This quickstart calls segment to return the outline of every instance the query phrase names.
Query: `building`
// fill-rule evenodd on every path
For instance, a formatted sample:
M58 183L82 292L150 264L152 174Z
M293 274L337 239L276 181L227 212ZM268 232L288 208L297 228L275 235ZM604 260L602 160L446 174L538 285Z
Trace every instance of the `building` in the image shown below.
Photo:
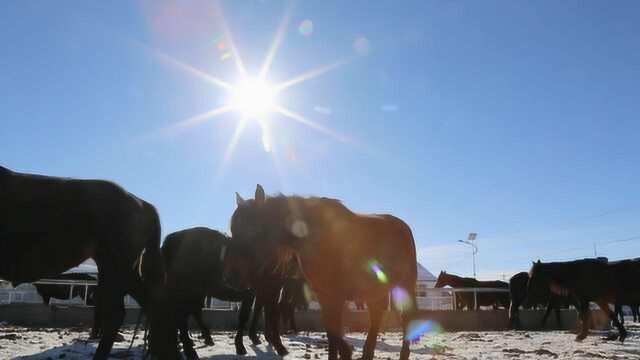
M416 288L418 297L426 297L426 289L433 288L435 286L437 279L434 275L423 266L419 263L417 263L417 279Z

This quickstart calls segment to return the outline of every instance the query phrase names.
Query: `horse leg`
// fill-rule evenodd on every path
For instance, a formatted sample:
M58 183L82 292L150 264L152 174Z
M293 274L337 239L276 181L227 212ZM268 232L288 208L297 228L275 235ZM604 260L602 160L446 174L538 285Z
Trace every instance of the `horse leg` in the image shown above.
M183 351L187 360L198 360L199 356L195 350L195 345L193 341L189 335L188 326L188 319L189 313L193 313L193 311L189 311L184 314L181 314L178 324L180 342L182 343L183 347Z
M516 330L520 328L519 310L520 304L520 300L518 299L514 299L516 300L512 300L509 308L510 324L511 329L516 329Z
M555 303L557 304L554 304L554 308L555 312L556 320L558 328L562 329L563 328L563 324L562 320L560 304L559 303Z
M266 334L270 334L270 341L279 356L285 356L288 354L288 350L283 345L280 337L279 328L279 315L277 298L279 290L279 286L274 288L275 292L271 292L265 305L265 321L267 330Z
M546 322L551 312L555 306L554 301L552 301L550 300L547 304L545 313L542 320L541 326L544 330L546 323Z
M410 329L409 328L410 322L415 319L417 312L417 304L415 292L415 279L412 284L406 284L405 288L408 293L408 295L410 302L408 309L402 311L401 316L402 323L403 329L403 338L402 345L400 353L400 360L408 360L410 353L410 344L409 333Z
M640 319L640 306L636 304L631 306L632 311L633 319L634 322L638 322Z
M347 360L351 359L351 350L347 343L343 340L342 318L342 312L344 304L344 300L325 297L319 297L322 314L322 318L326 329L329 344L328 355L328 360L338 360L338 349L340 352L340 356L341 360Z
M264 305L262 301L255 296L255 300L253 308L253 313L249 329L249 337L253 344L254 345L258 345L262 343L258 334L257 333L257 329L260 318L262 314ZM265 333L266 336L266 330ZM265 326L266 328L266 323Z
M247 351L243 343L244 329L251 312L251 306L255 297L251 290L238 290L223 286L213 291L214 296L219 299L225 301L241 302L241 304L238 321L238 325L234 341L237 355L246 355Z
M289 318L290 324L290 329L294 334L298 333L298 331L295 319L295 304L291 304L290 307L290 311L289 315L290 319Z
M213 346L214 342L211 336L210 329L205 323L202 316L202 309L200 305L194 307L192 313L191 313L193 317L200 329L205 345L209 346Z
M381 321L383 317L384 311L388 302L386 296L382 302L379 298L373 301L366 301L369 309L370 325L365 343L363 347L363 351L362 360L372 360L374 356L374 353L378 334Z
M616 302L614 306L614 315L617 319L619 317L621 324L624 324L624 315L622 307L622 304L618 302Z
M101 315L100 306L94 306L94 309L93 322L90 334L89 339L97 339L99 338L100 330L99 332L100 327Z
M614 340L618 339L621 343L625 341L627 334L627 332L624 326L618 319L616 313L609 308L608 302L604 301L599 301L595 303L597 303L601 310L605 312L609 317L618 330L618 335L610 335L606 340Z
M121 325L125 315L124 302L125 291L117 284L105 279L102 283L100 288L98 306L101 307L100 312L102 318L100 322L102 335L94 356L94 360L106 360L109 356L118 331Z
M580 333L576 336L576 341L580 341L584 340L587 336L589 331L590 323L590 316L589 301L579 301L579 311L582 324L582 328Z

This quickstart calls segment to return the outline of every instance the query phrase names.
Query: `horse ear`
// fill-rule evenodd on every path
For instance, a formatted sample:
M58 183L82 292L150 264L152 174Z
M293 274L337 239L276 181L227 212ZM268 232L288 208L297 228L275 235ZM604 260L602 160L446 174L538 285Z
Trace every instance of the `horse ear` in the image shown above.
M242 205L246 200L243 199L238 192L234 193L236 194L236 202L238 206Z
M260 184L257 184L256 190L255 193L255 200L258 205L262 204L265 202L266 198L265 192L263 188Z
M538 258L537 264L541 264L540 258L539 260Z

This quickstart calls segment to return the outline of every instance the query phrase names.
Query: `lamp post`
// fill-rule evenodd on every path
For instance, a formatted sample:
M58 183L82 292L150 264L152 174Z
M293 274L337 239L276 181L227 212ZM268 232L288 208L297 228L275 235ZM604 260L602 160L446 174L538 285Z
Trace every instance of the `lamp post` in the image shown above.
M478 251L478 248L476 242L477 233L469 233L468 239L466 240L458 240L458 242L465 244L466 244L472 247L473 263L473 275L475 279L476 277L476 255Z

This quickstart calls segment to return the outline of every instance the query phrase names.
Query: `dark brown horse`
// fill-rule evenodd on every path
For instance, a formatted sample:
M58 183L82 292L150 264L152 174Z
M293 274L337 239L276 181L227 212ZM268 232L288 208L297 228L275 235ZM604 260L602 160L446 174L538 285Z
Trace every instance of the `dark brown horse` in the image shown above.
M239 324L245 324L250 314L254 298L253 291L246 289L236 289L228 285L225 281L225 261L240 261L241 258L233 256L234 251L231 239L227 236L217 231L204 227L196 227L172 233L167 236L162 246L162 250L167 272L167 281L164 300L167 312L166 316L174 327L169 333L160 335L168 348L175 352L177 348L175 332L179 329L179 336L187 359L199 359L193 343L189 336L187 324L188 317L192 315L202 330L205 341L208 345L214 345L208 328L202 319L201 312L204 299L208 295L225 301L242 302L239 318ZM243 325L236 333L235 342L237 355L245 355L247 352L243 344ZM173 356L179 359L179 354L167 354L167 358Z
M527 297L527 286L529 279L529 272L519 272L510 278L509 285L510 301L511 301L509 310L510 324L513 329L520 329L520 324L519 307L530 308L540 305L546 305L546 310L541 323L543 329L552 310L555 310L555 315L558 326L562 326L561 314L560 309L576 303L569 297L563 297L549 292L543 300L535 301Z
M634 322L638 322L640 318L640 306L637 302L636 304L632 304L628 305L631 311L633 319ZM623 324L625 323L623 310L621 306L626 305L619 302L615 304L615 313L617 317L619 317L621 323Z
M510 301L508 292L484 292L478 291L475 295L474 292L458 292L456 295L458 309L465 307L468 309L479 309L480 306L486 306L501 307L508 309ZM476 288L499 289L509 289L509 284L503 281L479 281L474 278L462 277L441 271L438 277L435 287L440 288L446 286L450 286L454 288Z
M146 292L150 296L156 296L152 289L159 289L164 281L164 271L160 248L160 224L157 212L153 206L129 193L114 183L101 180L79 180L18 173L0 166L0 278L19 284L54 277L90 258L94 258L98 268L99 277L97 307L101 309L101 322L102 336L93 359L106 359L111 351L114 339L124 317L124 297L127 292ZM134 270L134 264L145 250L145 255L140 267L142 278ZM155 327L155 317L151 317L151 328Z
M530 278L527 290L528 295L534 299L540 299L550 292L559 295L572 297L576 300L582 322L582 330L575 340L580 341L588 336L590 313L589 302L595 302L606 313L617 328L619 333L608 338L624 341L627 334L626 330L609 307L609 303L623 302L634 299L638 296L637 282L640 277L640 269L638 260L627 260L615 262L609 262L605 257L595 259L585 259L563 262L542 263L539 261L534 263L530 271Z
M368 360L373 358L379 326L388 303L388 293L393 293L397 308L401 309L405 334L400 355L401 360L408 360L410 349L409 322L415 314L416 307L415 292L417 273L415 245L411 230L402 220L390 215L362 215L354 213L337 200L326 198L304 198L296 196L279 196L266 198L263 188L258 185L254 199L245 201L238 195L238 206L231 219L231 229L234 241L243 242L265 254L285 254L292 250L299 256L302 269L322 308L322 315L329 342L329 360L336 360L338 350L342 359L350 359L352 350L343 338L342 313L345 301L358 298L366 300L370 314L370 326L363 350L363 359Z

